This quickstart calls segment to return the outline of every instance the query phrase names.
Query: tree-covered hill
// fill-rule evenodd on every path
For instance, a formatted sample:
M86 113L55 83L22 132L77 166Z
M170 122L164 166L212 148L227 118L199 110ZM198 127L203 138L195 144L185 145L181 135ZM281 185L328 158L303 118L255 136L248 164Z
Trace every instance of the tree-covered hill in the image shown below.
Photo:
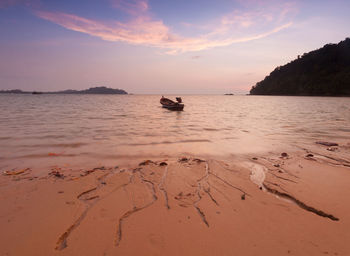
M18 89L14 90L0 90L0 94L128 94L127 92L121 89L118 89L108 88L104 86L99 86L101 87L93 87L88 89L82 90L73 90L71 89L62 91L50 92L39 92L33 91L35 92L23 91Z
M118 89L108 88L104 86L99 86L101 87L94 87L84 90L68 90L56 92L53 93L57 94L127 94L127 92L121 89Z
M283 66L278 67L263 80L259 82L250 90L250 94L255 95L298 95L321 96L350 96L350 37L338 44L326 44L323 48L304 54L297 59Z

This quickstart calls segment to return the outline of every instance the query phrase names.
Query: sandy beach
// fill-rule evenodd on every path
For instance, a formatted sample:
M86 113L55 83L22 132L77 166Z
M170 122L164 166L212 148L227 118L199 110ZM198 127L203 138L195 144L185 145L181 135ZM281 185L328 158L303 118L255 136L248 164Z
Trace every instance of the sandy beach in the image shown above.
M312 149L301 149L294 152L278 152L223 160L185 155L166 159L148 159L123 166L99 166L89 169L73 169L62 166L55 166L37 175L35 170L30 169L2 171L0 187L1 208L0 213L0 255L7 255L350 255L350 249L350 213L349 196L350 174L349 143L335 147L316 145Z

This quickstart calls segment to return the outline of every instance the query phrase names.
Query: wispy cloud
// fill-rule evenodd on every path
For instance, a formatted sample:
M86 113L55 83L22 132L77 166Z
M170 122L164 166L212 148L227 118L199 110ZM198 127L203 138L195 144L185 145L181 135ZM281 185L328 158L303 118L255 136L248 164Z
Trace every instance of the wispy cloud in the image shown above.
M80 32L95 36L107 41L124 42L131 44L150 46L165 49L167 54L173 54L191 51L199 51L216 47L228 46L234 43L251 41L263 38L278 32L291 26L293 23L285 18L290 10L288 4L278 11L267 11L261 10L246 12L236 12L229 13L220 18L218 22L208 25L214 29L196 37L185 37L175 33L160 20L153 19L149 13L149 5L147 1L143 0L134 0L130 1L122 0L111 0L112 6L121 10L129 14L131 18L128 22L110 21L109 22L89 19L72 14L59 12L37 11L36 15L41 18L52 22L71 30Z

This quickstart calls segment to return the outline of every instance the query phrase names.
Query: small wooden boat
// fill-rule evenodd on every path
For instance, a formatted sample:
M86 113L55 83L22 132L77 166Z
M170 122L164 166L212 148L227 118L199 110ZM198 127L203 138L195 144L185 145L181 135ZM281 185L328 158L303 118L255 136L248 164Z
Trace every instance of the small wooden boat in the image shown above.
M163 108L166 108L170 110L177 111L182 111L184 107L184 104L182 104L182 100L181 97L177 97L176 100L178 102L175 102L163 96L162 97L160 100L160 104L161 103Z

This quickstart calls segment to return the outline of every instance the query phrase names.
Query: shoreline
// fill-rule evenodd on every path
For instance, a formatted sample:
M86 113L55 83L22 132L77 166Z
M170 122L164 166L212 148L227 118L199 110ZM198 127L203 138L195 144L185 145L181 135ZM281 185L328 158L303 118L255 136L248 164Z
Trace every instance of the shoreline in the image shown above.
M5 255L37 255L38 251L45 255L141 255L212 255L217 254L262 255L346 255L350 253L350 246L345 242L350 240L350 222L347 218L350 213L350 206L347 202L350 195L350 164L347 144L330 151L325 146L316 146L311 150L303 149L293 152L272 153L241 158L221 159L187 156L138 160L125 165L99 166L88 169L73 169L59 165L36 176L35 170L25 170L20 173L9 173L0 177L1 202L0 223L3 228L0 234L1 253ZM252 177L254 166L262 175L254 184Z

